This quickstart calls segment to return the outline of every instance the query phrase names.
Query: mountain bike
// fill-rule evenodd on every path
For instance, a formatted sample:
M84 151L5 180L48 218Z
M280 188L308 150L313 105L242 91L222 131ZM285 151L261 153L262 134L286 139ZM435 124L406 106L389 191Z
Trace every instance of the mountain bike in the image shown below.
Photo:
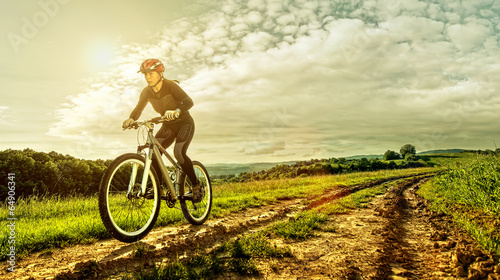
M180 209L189 223L196 225L202 225L209 216L212 205L212 188L208 172L204 166L199 161L192 161L196 176L200 183L200 195L193 196L192 183L181 167L153 135L154 125L165 122L160 116L146 121L132 123L127 129L138 129L138 139L141 131L147 131L144 145L138 144L137 153L126 153L116 158L108 167L102 177L99 190L99 209L101 218L107 230L118 240L129 243L138 241L147 235L155 225L160 211L161 201L165 201L168 207ZM153 160L157 162L160 170L155 170L152 164ZM165 164L164 157L169 161L170 165Z

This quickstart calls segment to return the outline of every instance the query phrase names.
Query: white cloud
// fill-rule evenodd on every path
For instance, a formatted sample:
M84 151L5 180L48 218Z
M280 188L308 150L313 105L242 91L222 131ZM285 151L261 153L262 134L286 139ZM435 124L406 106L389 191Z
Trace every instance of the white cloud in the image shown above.
M83 141L91 140L117 144L130 138L130 134L120 133L120 125L132 109L144 84L141 76L134 72L143 58L158 57L166 63L168 77L182 77L181 85L195 101L192 113L198 126L192 149L203 152L210 161L225 161L222 157L212 158L214 154L243 161L271 160L281 156L299 160L304 155L337 156L331 152L356 153L363 149L380 153L380 142L398 145L399 140L417 139L423 144L422 135L430 135L436 130L446 136L467 127L467 121L481 122L495 114L495 108L500 105L494 95L499 86L494 78L500 67L483 68L500 58L497 36L478 20L457 24L458 7L428 5L420 1L364 1L360 7L344 1L263 1L252 0L245 4L225 0L219 8L195 19L183 18L169 25L158 35L159 39L151 44L130 44L122 48L122 52L115 62L117 69L106 74L110 78L93 80L88 90L70 98L58 111L59 121L52 126L50 134ZM473 8L459 7L462 14ZM432 140L436 147L443 138ZM401 129L412 127L401 136ZM98 123L104 119L108 124Z
M446 19L445 13L444 13L441 5L437 4L429 4L428 8L427 9L427 14L428 14L430 19L442 21Z
M284 2L279 0L272 0L267 2L266 12L267 16L271 18L275 18L281 14L282 14L283 10L283 6Z
M458 24L448 26L447 31L448 35L459 50L466 52L471 50L482 45L487 37L489 36L490 32L489 28L477 23L471 22L464 25Z
M243 46L243 50L254 52L255 51L263 51L267 50L270 46L273 40L273 36L268 33L264 32L257 32L255 33L251 33L245 36L242 40Z
M292 24L296 24L296 18L294 14L284 14L277 18L276 21L279 25L284 26L286 26Z
M260 13L257 11L252 11L248 13L246 17L246 22L251 25L257 25L262 22L262 17Z
M398 17L392 18L389 20L380 24L381 27L388 30L392 37L394 35L394 39L398 41L413 41L417 40L436 41L443 41L443 33L444 23L426 18L411 16L400 16Z
M428 5L426 2L418 0L404 0L406 1L392 0L392 4L396 5L400 5L402 9L407 11L411 13L412 15L421 16L425 16L427 7Z
M1 125L5 125L8 124L8 120L10 116L9 111L10 108L7 106L0 106L0 123Z
M256 10L260 10L265 9L266 5L266 1L262 0L249 0L247 4L248 8L251 9Z

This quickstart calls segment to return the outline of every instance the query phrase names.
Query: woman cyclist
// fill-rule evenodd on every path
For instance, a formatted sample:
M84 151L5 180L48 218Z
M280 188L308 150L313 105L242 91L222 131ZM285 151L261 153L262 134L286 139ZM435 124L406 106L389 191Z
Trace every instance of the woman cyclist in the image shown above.
M194 121L189 112L189 110L194 104L192 100L180 87L176 81L169 80L163 77L164 65L157 59L147 59L141 64L139 72L143 73L146 81L148 85L142 91L138 102L135 108L131 113L129 118L123 122L123 128L129 127L132 123L138 119L148 102L152 105L153 109L170 122L163 122L162 126L155 136L158 141L167 149L175 140L174 151L174 155L184 171L193 184L192 198L195 203L201 201L201 195L200 184L196 178L191 159L186 154L189 145L192 139L195 127ZM160 170L157 162L153 160L153 167L158 171Z

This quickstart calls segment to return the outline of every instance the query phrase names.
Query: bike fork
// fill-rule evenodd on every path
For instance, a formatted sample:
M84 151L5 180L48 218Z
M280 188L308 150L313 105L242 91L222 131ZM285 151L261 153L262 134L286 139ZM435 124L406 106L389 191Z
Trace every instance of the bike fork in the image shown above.
M127 196L128 198L133 190L133 186L134 187L137 175L138 164L137 163L133 163L131 176L129 182L127 194Z
M146 187L148 179L148 177L151 165L152 159L153 150L149 149L148 155L145 159L145 165L142 178L141 185L141 189L139 193L132 195L136 195L138 197L145 194L146 192ZM127 194L128 197L132 194L136 180L137 177L138 165L137 163L134 163L132 167L132 171L129 183Z

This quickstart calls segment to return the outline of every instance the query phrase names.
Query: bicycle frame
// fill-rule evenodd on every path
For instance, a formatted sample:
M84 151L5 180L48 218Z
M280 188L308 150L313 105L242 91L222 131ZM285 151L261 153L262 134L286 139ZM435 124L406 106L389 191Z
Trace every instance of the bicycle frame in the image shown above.
M148 134L146 144L138 146L137 153L141 153L142 150L147 148L149 149L148 153L146 157L144 170L143 177L141 183L141 193L144 194L146 193L146 187L148 176L153 160L156 160L160 167L160 169L164 181L167 185L170 191L171 199L174 201L178 199L175 189L174 184L170 178L168 173L167 168L161 156L162 152L171 163L174 167L177 173L175 178L181 178L183 172L181 167L172 157L156 138L154 137L153 133L154 127L153 123L149 122L144 123L148 130ZM137 167L134 165L129 185L128 194L132 191L133 187L132 185L136 178Z
M210 178L206 169L201 162L193 161L193 167L197 181L194 187L186 183L190 181L180 165L167 151L161 144L161 140L154 137L154 125L168 121L174 122L175 120L166 120L161 117L157 117L149 120L131 123L122 129L140 129L137 133L148 133L145 142L141 141L137 148L137 153L125 153L113 160L103 174L99 188L99 213L104 225L110 234L119 240L128 243L135 242L145 237L153 228L159 216L163 199L169 208L176 208L180 210L188 222L194 225L201 225L206 221L210 214L213 199ZM152 174L157 172L156 176L162 176L161 184L157 178L150 178ZM160 170L156 170L154 160L158 163ZM163 159L162 153L168 160Z

